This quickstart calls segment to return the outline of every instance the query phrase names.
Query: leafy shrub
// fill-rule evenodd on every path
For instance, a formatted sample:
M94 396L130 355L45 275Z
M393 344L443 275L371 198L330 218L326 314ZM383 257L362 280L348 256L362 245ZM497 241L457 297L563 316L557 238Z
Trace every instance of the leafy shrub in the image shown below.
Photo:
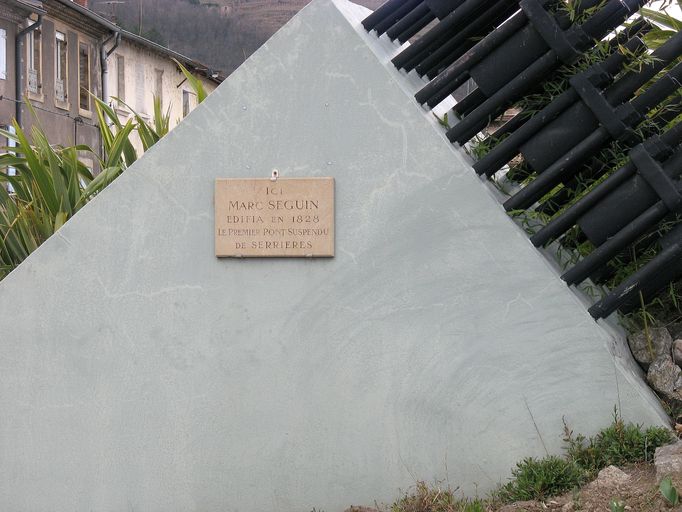
M660 484L659 489L661 494L668 503L673 506L676 506L680 504L680 500L679 495L677 489L673 486L672 480L670 476L663 478Z
M527 458L517 464L516 468L512 472L513 479L497 491L497 497L505 502L532 500L543 500L549 497L561 494L583 484L586 476L585 471L573 461L557 456L551 456L541 459Z
M415 491L407 494L393 504L390 508L391 512L482 512L486 511L484 501L477 499L457 498L452 490L435 487L429 487L425 482L418 482Z
M594 476L599 470L610 465L621 465L638 462L651 462L656 448L670 443L673 439L671 432L663 427L650 427L644 430L640 425L630 424L625 424L619 416L615 415L613 423L608 427L589 439L582 435L573 436L572 432L567 428L565 429L568 458L584 469L590 476Z

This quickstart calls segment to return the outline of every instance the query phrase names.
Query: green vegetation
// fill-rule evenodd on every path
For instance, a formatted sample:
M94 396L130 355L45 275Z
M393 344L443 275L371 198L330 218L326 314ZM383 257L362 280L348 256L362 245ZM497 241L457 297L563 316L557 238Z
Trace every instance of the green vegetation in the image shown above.
M629 145L615 141L581 166L573 179L558 185L541 199L532 209L508 212L531 234L562 213L628 161ZM632 54L622 45L616 46L607 38L586 53L574 64L561 66L534 90L509 107L512 113L525 117L531 117L545 107L555 98L569 88L569 78L603 59L615 50L628 55L629 61L622 73L639 70L643 65L652 63L651 51ZM606 266L593 276L594 285L585 282L581 287L597 300L654 258L660 251L660 238L682 221L682 216L669 217L654 231L645 234L631 244L628 250L611 259ZM678 281L646 301L642 298L640 308L621 319L629 331L637 331L650 326L662 326L682 320L682 281ZM682 0L668 0L654 10L645 8L640 11L641 16L654 23L653 28L643 36L649 51L658 48L681 29L682 21L662 10L671 5L682 5ZM680 121L682 114L674 97L650 113L636 131L640 140L661 133ZM579 227L573 227L556 243L557 259L567 266L592 252L595 248ZM519 154L509 164L509 168L491 179L493 183L503 194L519 186L524 186L535 177L535 173ZM482 158L505 138L496 136L494 129L501 123L496 119L491 125L490 132L479 135L469 146L469 151L476 160ZM559 2L552 7L556 11L565 11L568 18L579 22L602 5L597 5L582 13L577 9L579 2ZM678 63L679 58L651 80L657 79Z
M114 109L93 95L96 115L104 149L104 157L86 145L63 147L50 144L33 111L36 122L29 136L14 122L15 133L0 131L1 135L15 142L15 147L3 149L8 152L0 155L0 279L5 277L81 208L137 160L138 156L132 138L136 133L144 153L169 132L170 124L170 107L163 113L159 100L154 102L154 119L149 123L128 106L133 116L124 124ZM199 103L208 96L200 81L178 63L196 93ZM88 157L96 162L100 172L95 176L79 159ZM16 176L10 176L5 170L14 168Z
M613 512L625 512L625 503L619 500L611 500L609 503L609 509Z
M626 424L616 413L613 423L590 439L580 434L575 437L568 427L565 427L565 440L568 460L572 461L582 469L589 478L596 476L598 471L610 465L622 465L640 462L652 462L656 447L671 443L674 439L672 434L668 429L660 427L650 427L644 430L640 425Z
M680 504L680 500L679 495L677 490L673 485L671 477L667 476L668 477L663 478L660 484L659 489L661 494L668 503L672 506L676 506Z
M574 502L579 502L579 488L595 478L600 470L610 465L621 465L641 463L651 463L656 448L671 443L675 438L668 429L661 427L644 428L638 425L626 424L616 413L613 423L593 437L575 436L566 426L565 433L566 452L563 457L554 455L541 458L527 458L519 462L512 471L512 477L509 482L501 486L486 499L457 497L456 492L438 485L430 487L423 482L418 482L413 491L406 494L390 506L390 512L475 512L489 510L505 503L532 500L544 500L574 490ZM671 504L678 500L675 490L661 484L661 492ZM609 505L612 512L623 512L625 504L613 498Z
M621 501L615 500L611 500L609 504L610 511L613 512L625 512L625 504Z
M430 487L423 482L419 482L413 492L405 494L402 498L395 502L390 508L390 512L484 512L486 509L486 504L484 500L476 499L458 498L452 490L438 487Z
M6 154L0 155L0 167L12 167L17 170L16 176L0 175L0 184L8 182L15 191L10 195L5 187L0 186L0 279L8 273L57 230L97 192L99 186L90 172L78 159L78 151L89 149L75 146L68 148L54 147L49 144L42 130L36 126L33 131L33 146L29 143L26 134L15 124L16 135L2 130L2 135L15 141L18 155Z
M541 500L558 495L580 486L586 481L587 474L575 461L565 458L554 456L549 456L542 459L528 458L518 463L516 468L512 470L512 480L498 491L497 496L501 501L506 502L533 500Z

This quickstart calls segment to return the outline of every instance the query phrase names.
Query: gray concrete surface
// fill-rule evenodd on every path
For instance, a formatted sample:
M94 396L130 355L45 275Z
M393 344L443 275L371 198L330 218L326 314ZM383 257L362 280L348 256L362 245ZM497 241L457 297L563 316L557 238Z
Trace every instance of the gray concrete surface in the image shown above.
M518 458L560 451L563 416L574 429L588 434L609 423L614 406L619 406L625 418L648 424L662 422L659 408L636 372L617 332L594 323L583 306L507 216L458 151L445 142L441 128L406 93L416 82L385 66L392 45L372 40L356 28L363 13L342 0L316 0L293 19L182 123L0 284L0 509L10 511L277 511L342 510L349 505L391 500L417 480L443 480L468 492L484 492L505 480ZM334 259L217 260L213 255L213 182L216 177L266 177L274 167L285 176L333 176L336 180L336 255Z

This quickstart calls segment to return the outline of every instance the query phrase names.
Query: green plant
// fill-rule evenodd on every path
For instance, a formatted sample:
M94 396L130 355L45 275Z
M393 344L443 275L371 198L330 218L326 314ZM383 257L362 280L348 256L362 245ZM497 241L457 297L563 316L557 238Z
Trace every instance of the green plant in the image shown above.
M609 503L609 507L611 512L625 512L625 503L619 500L612 499Z
M0 155L0 171L11 168L16 171L15 176L0 172L0 280L4 277L57 230L85 204L137 160L138 155L131 138L137 132L144 152L169 132L170 124L170 107L163 113L159 100L154 100L154 119L150 125L131 108L132 118L124 124L114 109L93 95L93 101L105 153L101 158L88 146L80 145L65 147L50 144L30 104L29 107L36 121L29 136L14 122L14 132L0 131L1 135L15 142L15 147L4 149L12 151ZM96 176L78 159L83 153L98 161L100 171ZM197 97L205 98L205 92L201 88L197 90Z
M198 103L202 103L207 96L207 92L206 92L200 79L195 76L184 66L180 62L175 59L173 59L176 64L184 75L186 79L190 86L196 94Z
M512 471L512 480L497 491L497 497L505 502L532 500L543 500L549 497L558 495L581 485L585 482L585 473L581 467L573 461L557 456L549 456L542 459L527 458L518 463Z
M446 112L443 116L442 118L437 115L434 112L433 114L440 126L444 127L447 131L450 127L448 120L448 113Z
M486 510L485 501L480 499L457 498L452 490L448 489L443 489L437 485L432 487L423 482L418 482L415 488L412 492L408 493L391 505L390 512L483 512Z
M680 504L680 500L679 495L677 490L673 485L671 477L667 475L660 483L659 489L661 494L668 503L673 506L676 506Z
M33 144L30 144L25 132L14 122L14 133L1 130L1 135L16 142L12 152L0 155L0 169L10 167L16 169L16 177L0 172L0 279L6 275L55 232L95 194L100 190L89 170L78 159L79 151L90 152L86 146L62 147L50 145L41 126L37 122L32 131ZM9 193L4 183L8 184L13 193Z
M650 427L644 430L640 425L630 424L625 424L618 414L614 411L614 421L610 426L599 432L596 436L588 438L582 435L574 436L569 428L565 425L565 439L568 458L582 468L591 477L595 476L598 471L609 465L621 465L638 462L651 462L656 448L670 443L673 439L672 433L664 427Z

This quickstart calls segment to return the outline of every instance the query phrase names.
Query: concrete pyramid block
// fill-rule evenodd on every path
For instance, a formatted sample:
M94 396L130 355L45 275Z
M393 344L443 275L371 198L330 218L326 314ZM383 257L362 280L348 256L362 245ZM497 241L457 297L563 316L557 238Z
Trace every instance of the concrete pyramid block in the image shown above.
M626 419L649 424L664 421L652 395L643 384L617 330L592 321L584 307L506 214L460 153L447 143L431 115L420 110L410 95L410 80L387 67L389 45L370 40L357 26L365 11L342 0L316 0L284 27L179 126L0 283L0 509L15 511L274 511L343 510L347 505L391 500L417 480L442 480L480 494L506 479L513 464L522 457L561 451L562 417L577 431L591 433L609 423L615 405ZM336 256L332 259L215 259L212 192L215 178L268 177L274 167L285 176L333 176L336 181Z

